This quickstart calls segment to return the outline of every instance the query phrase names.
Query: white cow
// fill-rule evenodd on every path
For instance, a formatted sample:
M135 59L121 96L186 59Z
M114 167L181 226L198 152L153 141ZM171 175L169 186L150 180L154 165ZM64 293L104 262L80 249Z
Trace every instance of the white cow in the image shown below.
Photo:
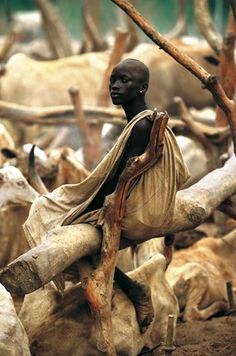
M40 196L29 184L25 178L22 174L20 170L15 167L11 166L7 166L0 169L0 208L7 204L11 202L16 203L25 203L29 202L32 203L36 197Z
M92 52L51 61L36 61L23 54L17 54L12 56L6 64L6 74L2 77L1 86L1 91L2 99L8 101L20 104L34 106L51 106L67 104L71 103L68 93L68 89L72 86L77 86L80 91L83 103L89 105L96 105L104 72L108 64L110 53L108 50L103 52ZM160 110L167 110L171 113L176 112L176 105L173 100L175 96L181 96L187 105L198 108L202 108L213 104L212 96L209 92L201 88L201 83L194 76L167 54L160 50L156 45L144 43L139 45L131 52L124 54L123 58L135 58L145 63L150 68L150 87L147 93L147 102L151 109L156 107ZM208 71L213 74L218 74L218 69L214 62L217 61L212 50L205 44L200 43L193 45L186 44L178 40L176 44L178 48L185 52Z
M15 355L23 356L30 356L30 352L29 347L28 338L24 329L16 313L14 305L10 293L8 293L4 287L0 283L0 356L17 356Z

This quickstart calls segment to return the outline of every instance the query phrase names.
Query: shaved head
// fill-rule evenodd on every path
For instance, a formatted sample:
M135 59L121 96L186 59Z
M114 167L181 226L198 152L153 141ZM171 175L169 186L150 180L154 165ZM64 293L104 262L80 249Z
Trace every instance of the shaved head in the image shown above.
M149 70L147 66L142 62L136 59L130 58L128 58L117 64L118 65L114 68L124 67L128 69L131 69L132 73L143 82L149 83Z

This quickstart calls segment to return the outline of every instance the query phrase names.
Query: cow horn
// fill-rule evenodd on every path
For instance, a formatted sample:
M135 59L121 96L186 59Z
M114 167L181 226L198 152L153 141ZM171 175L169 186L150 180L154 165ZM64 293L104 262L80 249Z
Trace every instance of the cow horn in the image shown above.
M29 154L28 168L29 172L29 182L34 189L40 194L44 194L48 193L48 191L42 180L39 175L35 166L35 157L34 152L36 145L32 145L32 147Z
M198 28L200 32L213 50L218 55L220 54L222 47L223 40L221 34L217 32L216 27L215 27L209 12L208 1L206 0L194 0L194 9L195 17Z
M178 38L186 34L186 19L185 10L186 0L178 0L177 7L177 20L175 25L173 29L165 35L168 39L173 39Z

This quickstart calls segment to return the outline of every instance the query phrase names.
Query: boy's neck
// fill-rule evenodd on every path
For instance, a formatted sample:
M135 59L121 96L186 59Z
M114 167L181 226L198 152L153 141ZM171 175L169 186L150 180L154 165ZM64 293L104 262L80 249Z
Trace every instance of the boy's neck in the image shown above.
M123 105L123 109L126 115L127 120L128 122L132 120L133 118L134 117L141 112L147 109L147 106L143 98L139 98L141 99L135 101L135 103L128 103L127 105Z

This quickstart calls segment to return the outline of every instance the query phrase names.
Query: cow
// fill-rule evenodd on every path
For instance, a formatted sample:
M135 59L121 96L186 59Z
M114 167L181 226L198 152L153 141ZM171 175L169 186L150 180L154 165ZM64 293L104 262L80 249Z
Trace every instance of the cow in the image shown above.
M0 222L1 220L0 229L1 244L0 255L0 266L2 267L26 251L29 247L23 232L22 225L25 221L28 215L29 209L31 204L39 195L30 185L22 174L20 170L13 166L7 166L0 169Z
M31 350L38 356L47 354L54 355L67 355L76 354L81 356L86 355L97 355L96 342L96 336L93 319L84 297L81 285L78 284L74 286L68 286L63 297L60 296L58 292L48 287L34 292L25 296L24 302L21 310L19 316L23 324L28 335L31 346ZM112 301L112 315L114 339L117 355L123 355L136 356L142 349L145 346L151 349L165 339L168 315L171 314L176 318L178 314L178 305L176 297L165 279L165 273L169 260L166 256L167 245L164 238L159 238L155 254L151 254L147 260L142 264L129 273L129 277L144 283L148 283L151 289L154 311L154 318L151 324L145 333L141 334L138 325L135 312L133 305L127 297L117 285L115 285Z
M34 60L21 53L13 55L6 64L6 74L2 79L1 94L3 100L9 101L20 104L34 106L50 106L70 104L70 98L68 94L68 88L72 86L77 86L80 91L83 103L87 105L96 105L103 75L109 60L109 51L102 52L92 52L56 60L44 62ZM190 73L167 54L159 50L157 46L152 44L144 43L137 46L133 51L124 54L123 58L135 58L140 60L146 64L150 70L150 87L147 97L147 103L150 108L157 107L158 110L166 110L171 114L176 111L176 106L173 101L174 96L178 96L182 97L186 104L198 108L202 108L213 104L213 100L211 95L207 90L202 90L200 82ZM202 44L188 45L179 41L177 46L212 74L218 74L217 59L208 45Z
M30 180L28 169L29 151L33 145L27 145L21 149L4 149L3 152L9 157L4 167L0 169L0 218L1 222L0 227L1 244L0 255L0 268L6 265L23 253L28 250L29 246L25 238L22 226L28 215L31 203L39 196L38 190L33 189L26 179ZM35 147L36 167L41 174L48 190L52 190L61 185L66 183L71 184L80 182L87 177L88 172L75 158L75 152L69 148L56 149L51 151L51 155L47 156L45 152ZM13 163L18 167L12 166Z
M30 356L29 344L27 335L17 315L12 298L9 292L0 284L0 356L13 356L17 355L26 356Z
M22 174L20 170L13 166L7 166L0 169L0 208L1 208L8 203L12 202L17 203L28 203L26 202L32 203L36 197L40 196L29 184L25 178Z
M226 282L231 281L236 285L236 230L234 230L221 238L206 237L200 240L193 245L183 250L175 251L173 258L166 272L166 278L173 289L179 301L180 308L183 312L183 321L201 320L205 320L219 312L227 310L227 303Z
M14 140L12 136L5 126L4 125L0 123L0 149L5 148L14 150L15 149L15 145ZM0 151L0 167L3 165L6 160L6 159L2 153Z
M89 172L78 160L76 156L76 152L70 147L62 147L53 149L47 152L37 147L35 147L34 151L35 163L37 171L39 175L45 184L47 189L51 191L64 184L70 184L79 183L88 176ZM33 144L26 144L21 147L14 149L5 148L0 151L5 158L5 166L9 165L17 167L22 173L24 177L29 180L29 171L28 167L29 161L29 154Z

